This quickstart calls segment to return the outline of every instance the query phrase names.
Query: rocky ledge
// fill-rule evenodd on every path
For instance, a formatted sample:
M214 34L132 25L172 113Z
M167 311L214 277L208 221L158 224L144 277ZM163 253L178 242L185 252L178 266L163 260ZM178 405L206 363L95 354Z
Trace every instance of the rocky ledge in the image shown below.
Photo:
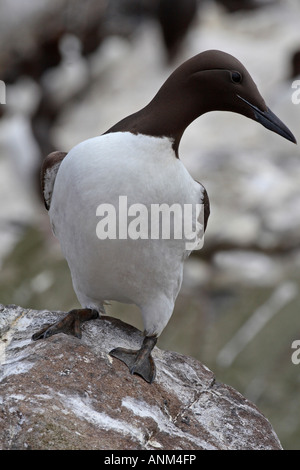
M108 352L116 346L138 348L142 338L142 332L112 317L91 321L83 325L81 339L61 334L33 343L31 335L46 323L52 323L62 316L62 312L39 311L13 306L0 306L0 450L18 449L51 450L69 449L130 450L245 450L281 450L281 445L271 425L256 407L230 386L216 382L214 374L195 359L155 347L153 355L157 368L157 375L154 383L150 385L137 375L132 376L122 362L109 356Z

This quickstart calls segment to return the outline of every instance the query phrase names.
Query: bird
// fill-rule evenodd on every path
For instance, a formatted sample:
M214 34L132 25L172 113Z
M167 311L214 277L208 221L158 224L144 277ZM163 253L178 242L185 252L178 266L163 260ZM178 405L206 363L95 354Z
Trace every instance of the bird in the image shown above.
M131 374L138 375L151 384L156 378L156 367L151 353L160 335L169 321L182 283L184 262L194 247L201 246L210 213L209 197L204 186L193 178L182 163L179 146L184 130L196 119L207 112L216 111L234 112L253 120L291 142L296 143L296 139L289 129L267 106L250 74L238 59L228 53L217 50L206 50L192 57L175 69L162 85L152 100L141 109L122 119L102 134L88 139L74 146L69 152L56 151L46 156L41 169L41 185L46 208L49 212L52 229L59 242L70 269L74 290L82 308L71 310L65 317L33 334L32 340L44 339L61 332L81 338L81 323L103 316L107 301L118 301L137 305L141 311L144 327L144 336L140 349L134 350L116 347L109 354L126 364ZM187 245L188 236L163 238L161 234L157 237L130 236L111 236L117 231L112 229L108 236L97 236L98 221L106 222L107 235L109 222L108 209L114 207L116 217L124 216L119 205L121 197L125 198L132 215L136 213L137 203L150 210L152 206L161 204L200 207L193 224L196 239L194 246Z
M195 20L199 7L199 0L159 0L156 5L154 4L155 15L161 29L162 38L167 52L168 60L170 63L177 57L183 42Z

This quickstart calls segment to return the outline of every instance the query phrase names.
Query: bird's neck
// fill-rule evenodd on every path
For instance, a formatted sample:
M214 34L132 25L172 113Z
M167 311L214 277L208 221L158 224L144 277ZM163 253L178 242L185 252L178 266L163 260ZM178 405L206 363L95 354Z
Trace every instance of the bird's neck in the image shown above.
M185 130L194 120L206 112L204 108L195 98L190 92L190 90L185 88L183 84L179 87L177 83L167 81L161 88L149 104L138 113L145 117L145 122L150 127L148 132L150 135L170 137L173 141L173 147L178 157L178 149L180 141Z
M193 98L191 93L184 92L184 87L178 87L178 83L173 85L168 80L161 88L149 104L137 112L125 118L106 132L128 131L137 134L141 134L159 137L169 137L173 142L173 149L178 157L178 149L180 141L185 130L195 119L205 112Z

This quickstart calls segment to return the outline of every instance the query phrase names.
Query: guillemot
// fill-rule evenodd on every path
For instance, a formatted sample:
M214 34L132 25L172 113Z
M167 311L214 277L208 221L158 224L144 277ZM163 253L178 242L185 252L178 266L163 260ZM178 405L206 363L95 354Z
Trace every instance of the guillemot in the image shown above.
M156 203L202 205L201 220L197 225L197 240L203 237L209 216L209 200L205 188L191 177L179 158L179 144L184 131L190 123L203 114L210 111L231 111L245 116L258 122L268 129L295 143L296 139L290 131L267 106L246 68L234 57L221 51L212 50L201 53L186 61L172 73L149 104L137 112L120 121L103 134L80 143L68 152L54 152L47 156L43 163L41 175L44 200L49 213L53 231L60 242L62 251L70 268L74 289L82 308L70 311L62 320L32 335L34 340L45 338L60 332L81 336L80 324L85 321L100 317L104 310L104 302L113 300L135 304L140 308L143 317L145 337L139 351L117 348L109 353L124 362L132 373L138 374L151 383L155 376L155 367L151 352L172 314L175 302L181 286L184 260L190 252L186 250L184 236L180 239L132 239L124 237L99 239L96 235L97 207L103 202L116 207L120 196L125 196L131 204L142 203L147 208Z

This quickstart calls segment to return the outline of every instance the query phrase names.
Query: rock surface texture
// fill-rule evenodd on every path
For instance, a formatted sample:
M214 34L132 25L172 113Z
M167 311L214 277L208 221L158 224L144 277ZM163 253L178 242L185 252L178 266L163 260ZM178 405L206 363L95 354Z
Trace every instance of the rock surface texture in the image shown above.
M281 449L281 445L271 425L254 405L229 386L216 382L213 373L193 358L155 348L153 354L157 369L157 375L154 383L150 385L137 375L132 376L123 363L109 356L109 351L116 346L138 348L143 337L138 330L112 317L92 321L83 325L81 339L61 334L35 342L31 341L31 335L46 323L52 323L62 316L62 312L27 310L17 306L0 307L0 449L45 449L160 450L207 450Z

